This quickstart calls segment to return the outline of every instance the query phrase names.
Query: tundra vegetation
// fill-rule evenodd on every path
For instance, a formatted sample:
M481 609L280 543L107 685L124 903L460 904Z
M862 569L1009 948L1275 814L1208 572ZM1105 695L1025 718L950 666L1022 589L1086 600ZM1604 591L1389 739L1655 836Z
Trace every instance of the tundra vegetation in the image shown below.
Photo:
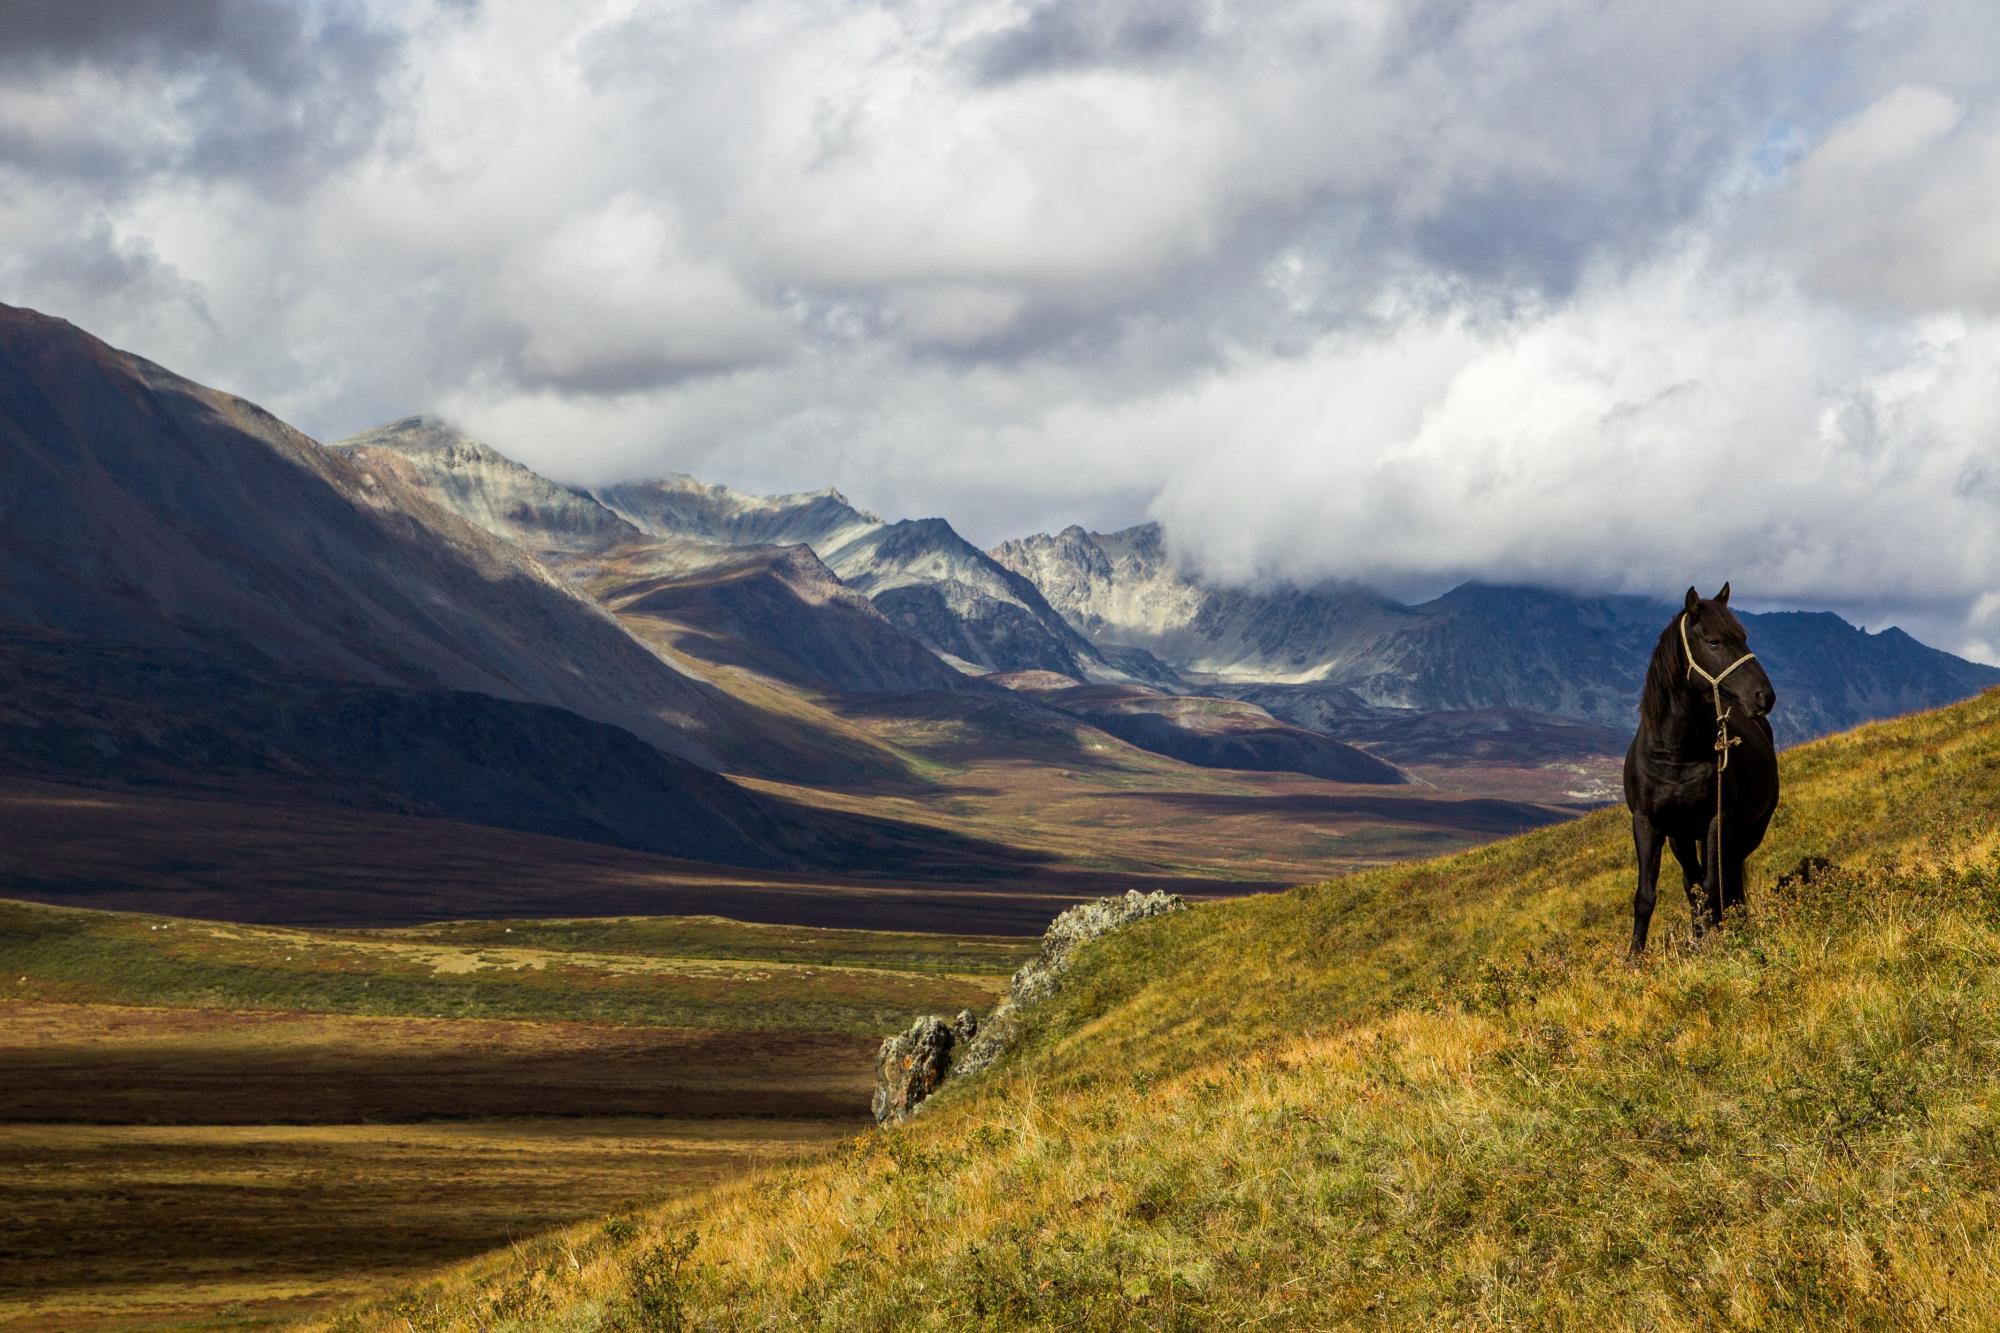
M1959 705L1829 738L1784 755L1785 800L1752 872L1748 915L1695 944L1683 919L1662 918L1655 954L1635 965L1623 957L1633 874L1623 811L1609 811L1444 859L1373 870L1290 892L1204 905L1130 927L1091 946L995 1067L946 1087L910 1124L716 1186L635 1217L562 1229L329 1319L335 1329L1482 1327L1990 1327L2000 1267L2000 691Z
M291 930L0 901L0 1326L51 1329L261 1325L355 1298L570 1221L633 1209L854 1132L868 1122L869 1059L881 1031L916 1008L991 1004L1031 941L764 926L704 918L460 922L390 930Z

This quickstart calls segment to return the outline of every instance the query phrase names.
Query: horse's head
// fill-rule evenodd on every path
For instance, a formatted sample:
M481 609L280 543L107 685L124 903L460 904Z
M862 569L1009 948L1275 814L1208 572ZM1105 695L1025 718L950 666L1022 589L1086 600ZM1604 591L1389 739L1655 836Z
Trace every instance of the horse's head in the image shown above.
M1686 658L1697 669L1683 672L1689 685L1705 697L1711 693L1711 681L1718 677L1725 704L1757 718L1767 715L1775 705L1776 693L1762 665L1750 655L1746 630L1728 607L1730 588L1727 582L1713 599L1701 599L1693 586L1687 590L1681 620Z

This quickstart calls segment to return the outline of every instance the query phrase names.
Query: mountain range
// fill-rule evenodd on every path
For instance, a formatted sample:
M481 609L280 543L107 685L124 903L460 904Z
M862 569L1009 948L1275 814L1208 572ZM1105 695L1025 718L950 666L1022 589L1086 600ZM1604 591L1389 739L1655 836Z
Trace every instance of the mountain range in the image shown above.
M242 399L196 384L46 315L0 306L0 779L453 821L721 865L906 883L1045 884L1066 874L1191 875L1219 886L1293 876L1328 855L1359 863L1548 821L1551 802L1602 799L1647 652L1673 608L1665 601L1470 584L1410 606L1354 582L1232 589L1189 574L1156 524L1103 535L1075 527L979 551L942 518L886 521L831 490L759 497L677 475L594 488L559 484L434 418L408 417L326 447ZM1776 724L1791 739L1956 699L2000 681L2000 671L1929 649L1897 631L1868 635L1825 613L1744 617L1782 696Z
M572 589L523 549L456 515L393 470L315 443L249 403L184 380L49 317L0 306L0 766L21 776L290 799L439 816L745 866L977 862L964 840L798 807L728 780L717 769L806 777L826 771L822 758L790 747L786 729L643 644L602 606Z
M1142 652L1172 669L1188 689L1256 701L1278 716L1333 735L1377 734L1392 722L1440 714L1505 711L1629 731L1637 687L1657 636L1677 611L1677 602L1634 596L1589 596L1542 588L1465 583L1428 602L1409 606L1357 583L1336 581L1259 589L1210 586L1181 571L1170 558L1168 534L1152 523L1105 535L1074 527L1005 543L992 553L999 562L1037 584L1051 604L1105 651ZM1870 720L1956 701L2000 681L2000 670L1927 647L1896 628L1869 635L1827 612L1742 613L1753 646L1778 687L1781 703L1772 720L1782 741L1798 741Z

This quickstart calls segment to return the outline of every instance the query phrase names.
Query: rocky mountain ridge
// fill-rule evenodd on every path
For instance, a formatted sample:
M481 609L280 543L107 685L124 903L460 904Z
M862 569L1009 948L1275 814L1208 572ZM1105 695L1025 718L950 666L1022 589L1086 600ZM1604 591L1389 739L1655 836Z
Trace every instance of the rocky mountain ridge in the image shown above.
M486 531L535 553L618 615L625 625L697 662L752 671L785 686L838 694L998 688L987 683L1040 672L1079 687L1058 704L1045 691L1024 693L1136 747L1201 767L1300 773L1339 782L1400 783L1405 778L1392 764L1272 717L1256 704L1161 694L1110 665L1043 601L1032 584L976 551L941 519L887 522L853 507L835 490L760 498L679 476L588 491L551 482L441 422L407 417L335 447L402 480ZM1054 662L1064 669L986 670L994 662ZM1176 680L1160 663L1141 661L1142 678ZM1084 686L1084 676L1116 683Z
M799 537L805 532L828 533L850 510L832 493L741 505L730 520L701 485L684 478L657 486L610 488L645 517L637 522L591 491L559 485L439 420L411 416L342 441L332 448L391 473L486 532L526 550L616 611L671 621L685 631L674 638L689 656L720 665L742 665L795 685L846 691L953 689L969 681L892 624L866 597L845 585ZM645 496L686 503L645 505Z
M1552 589L1466 583L1428 602L1410 606L1349 581L1252 589L1209 586L1176 567L1159 524L1147 524L1113 534L1090 533L1078 527L1003 543L992 552L996 560L1035 582L1054 606L1107 651L1144 651L1173 668L1192 688L1253 700L1281 719L1337 736L1357 734L1403 716L1502 709L1629 731L1637 683L1660 628L1672 620L1673 604L1645 597L1580 595ZM1741 616L1782 697L1773 721L1782 740L1792 742L1869 720L1956 701L2000 681L2000 671L1924 646L1897 629L1870 635L1827 613L1783 612Z
M609 508L644 531L660 537L694 537L730 545L807 545L846 585L870 599L895 625L969 673L1042 669L1094 679L1126 679L1050 605L1033 582L1008 569L965 540L942 517L887 521L852 506L836 489L777 496L756 496L679 476L602 488L593 493Z
M938 518L888 521L854 507L836 490L769 496L753 495L679 475L589 489L560 486L434 418L411 417L353 436L334 447L381 460L462 518L555 564L616 553L627 560L641 541L657 544L646 556L652 568L693 574L746 564L738 551L794 547L826 567L834 581L869 601L885 620L967 675L1037 668L1100 679L1126 679L1048 604L1032 583L999 565ZM787 567L805 574L795 556Z

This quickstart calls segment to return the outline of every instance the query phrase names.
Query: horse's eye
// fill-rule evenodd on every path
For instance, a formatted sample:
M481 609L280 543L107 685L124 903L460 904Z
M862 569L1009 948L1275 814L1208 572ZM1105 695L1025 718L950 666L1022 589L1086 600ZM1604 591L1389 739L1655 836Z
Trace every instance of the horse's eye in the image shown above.
M1707 645L1713 648L1721 648L1721 642L1718 638L1710 637L1706 639Z

